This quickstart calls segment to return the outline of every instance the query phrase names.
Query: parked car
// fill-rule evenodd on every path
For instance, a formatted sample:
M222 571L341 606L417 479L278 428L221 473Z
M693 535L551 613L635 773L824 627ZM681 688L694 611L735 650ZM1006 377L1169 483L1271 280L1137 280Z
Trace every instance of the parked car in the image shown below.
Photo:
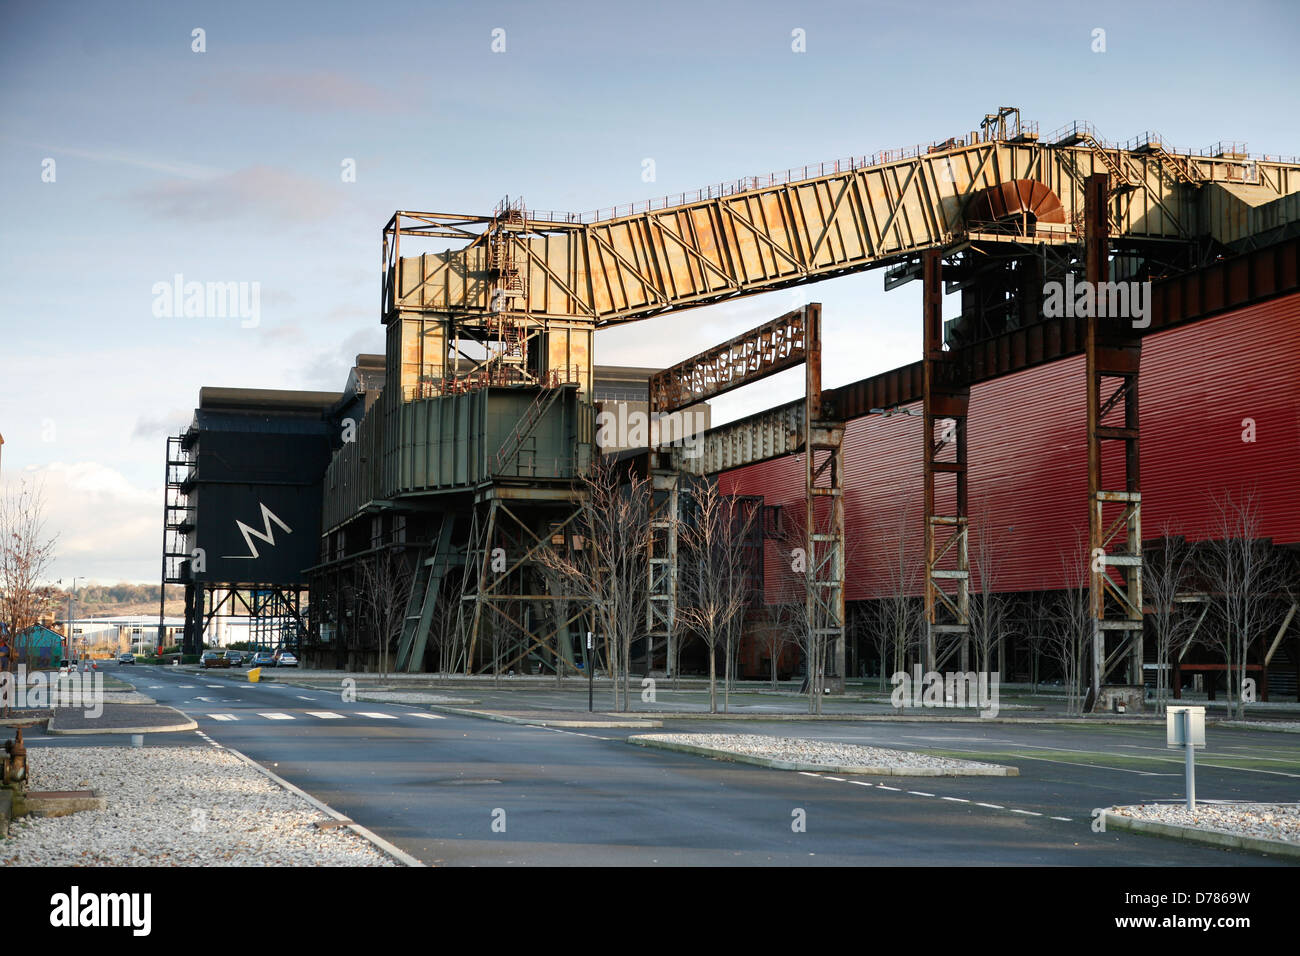
M271 667L275 666L274 656L270 652L262 651L255 654L252 661L253 665L259 667Z
M124 653L119 656L118 661L119 665L134 665L135 661L135 655L131 653Z
M243 656L242 652L235 650L229 650L224 654L225 659L229 662L229 666L237 667L242 665L243 661Z
M297 667L299 662L293 653L286 650L283 650L274 655L275 662L275 666L280 667Z
M199 662L200 669L231 667L230 662L224 655L217 651L211 650L203 653Z

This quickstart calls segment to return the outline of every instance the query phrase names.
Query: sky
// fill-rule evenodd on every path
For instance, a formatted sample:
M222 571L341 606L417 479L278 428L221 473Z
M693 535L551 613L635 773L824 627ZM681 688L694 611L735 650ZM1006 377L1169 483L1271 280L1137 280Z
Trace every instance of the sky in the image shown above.
M190 421L202 385L339 391L356 353L384 350L378 303L381 229L396 209L487 214L506 193L536 208L585 211L821 161L963 135L999 106L1013 105L1044 130L1087 119L1110 141L1157 129L1168 142L1195 147L1243 139L1255 153L1300 154L1295 50L1300 48L1300 5L1293 2L1175 3L711 2L478 2L458 3L0 3L0 487L34 481L44 492L47 531L58 536L50 580L157 582L160 571L164 441ZM885 294L880 271L679 313L597 333L598 364L670 365L809 300L824 303L824 384L835 387L918 359L920 350L919 283ZM193 281L258 283L258 319L162 316L156 286ZM715 423L800 396L803 373L794 370L715 401ZM643 182L645 159L653 159L655 180Z

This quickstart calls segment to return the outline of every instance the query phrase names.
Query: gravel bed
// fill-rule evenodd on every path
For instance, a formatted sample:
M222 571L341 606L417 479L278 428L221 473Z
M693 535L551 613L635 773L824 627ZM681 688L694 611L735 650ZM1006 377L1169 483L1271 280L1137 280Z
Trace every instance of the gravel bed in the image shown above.
M107 799L107 809L48 818L24 817L11 822L9 839L0 841L0 866L391 866L397 863L346 827L316 828L316 823L327 819L324 814L229 753L212 747L79 748L43 747L29 750L30 790L95 790Z
M941 772L980 769L997 770L998 766L993 764L927 755L914 752L807 739L738 734L649 734L637 738L689 745L727 754L734 754L829 767L866 767L933 770Z
M1108 812L1136 819L1250 837L1282 841L1300 845L1300 804L1270 804L1248 803L1213 804L1198 802L1196 810L1190 812L1185 805L1149 804L1113 807Z
M1220 721L1218 726L1268 730L1292 733L1300 733L1300 721Z
M428 692L408 691L358 691L356 698L360 701L419 704L435 704L464 705L477 703L473 700L446 696Z

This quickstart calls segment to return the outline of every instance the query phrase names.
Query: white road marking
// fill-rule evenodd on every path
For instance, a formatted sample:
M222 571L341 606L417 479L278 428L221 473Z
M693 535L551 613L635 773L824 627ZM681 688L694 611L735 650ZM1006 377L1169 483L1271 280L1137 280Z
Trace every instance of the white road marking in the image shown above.
M232 714L209 714L208 716L212 719L222 721L237 721L238 717Z
M825 776L824 779L839 782L845 782L845 778L841 778L832 776Z
M901 792L901 788L895 788L882 784L876 786L881 789L898 792Z
M306 696L300 695L296 695L297 699L313 701L317 698Z
M178 689L193 689L198 685L178 685Z
M291 720L295 719L292 715L276 712L274 713L261 713L258 715L268 719L277 720Z
M799 774L801 775L813 777L820 777L820 774L810 772L806 772L800 771Z
M949 796L945 796L940 799L947 801L963 803L967 803L972 802L965 798L958 798Z
M375 719L396 719L395 715L376 712L355 712L356 715Z
M1053 816L1049 819L1065 822L1071 822L1072 819L1058 816Z
M988 808L995 809L1005 809L1003 806L994 804L977 802L976 805Z
M412 716L428 719L446 719L445 716L441 715L425 713L413 713Z
M1011 812L1025 815L1042 816L1042 813L1014 808L1008 808L1009 812Z
M321 719L343 719L343 715L331 712L304 712L309 715Z
M870 787L874 785L868 782L858 781L847 781L855 785Z
M916 791L906 791L912 795L917 795L925 797L933 797L935 794Z
M215 688L220 689L227 685L209 684L204 687L211 688Z

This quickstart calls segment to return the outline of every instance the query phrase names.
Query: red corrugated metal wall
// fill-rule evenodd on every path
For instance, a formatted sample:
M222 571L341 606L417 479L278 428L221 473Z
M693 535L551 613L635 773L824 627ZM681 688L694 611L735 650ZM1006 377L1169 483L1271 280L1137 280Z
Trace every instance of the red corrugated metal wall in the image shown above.
M1167 523L1172 532L1196 539L1212 536L1215 518L1214 494L1252 490L1257 494L1264 535L1280 543L1300 543L1300 295L1292 295L1145 338L1140 389L1143 532L1146 539L1158 537ZM972 387L968 451L972 565L976 564L977 537L982 531L996 547L997 590L1027 590L1062 587L1062 558L1088 530L1084 358L1080 356ZM849 601L870 597L888 587L901 565L915 567L922 550L921 418L917 416L868 417L848 422L844 446ZM729 493L758 494L796 516L803 513L803 467L797 455L723 473L720 485ZM769 543L766 564L769 600L790 580L787 558L776 543ZM1243 419L1254 420L1255 442L1243 442ZM1107 459L1106 477L1118 476L1116 456ZM899 561L899 537L904 529L905 560Z

